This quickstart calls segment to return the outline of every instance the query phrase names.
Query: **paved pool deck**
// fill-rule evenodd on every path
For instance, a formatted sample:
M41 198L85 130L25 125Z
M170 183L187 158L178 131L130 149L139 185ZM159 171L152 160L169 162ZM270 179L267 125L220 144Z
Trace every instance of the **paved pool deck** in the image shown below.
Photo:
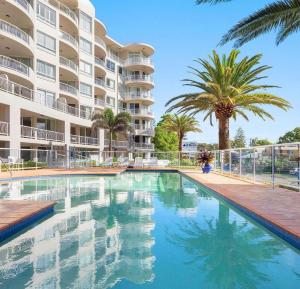
M273 231L277 233L276 228L280 230L282 234L287 234L300 244L300 193L282 188L273 188L263 184L253 183L213 173L209 174L204 174L194 171L181 169L180 172L185 175L195 180L214 191L222 197L240 208L244 211L249 212L253 216L266 221L266 224L271 224L268 229L276 229Z

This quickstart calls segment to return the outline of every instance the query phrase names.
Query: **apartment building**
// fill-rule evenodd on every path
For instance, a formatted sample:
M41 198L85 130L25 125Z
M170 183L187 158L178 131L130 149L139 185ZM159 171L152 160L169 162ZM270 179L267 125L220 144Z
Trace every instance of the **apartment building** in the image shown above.
M127 139L120 139L113 142L114 150L143 151L150 151L154 149L150 139L154 136L152 106L154 102L151 92L154 86L152 75L154 68L151 58L155 50L149 45L141 43L122 45L108 36L106 28L102 22L95 17L95 8L89 0L0 0L0 148L9 148L12 155L14 149L57 149L61 148L81 151L108 150L105 130L91 131L92 122L91 117L93 112L111 108L114 112L127 111L132 115L132 123L135 132Z

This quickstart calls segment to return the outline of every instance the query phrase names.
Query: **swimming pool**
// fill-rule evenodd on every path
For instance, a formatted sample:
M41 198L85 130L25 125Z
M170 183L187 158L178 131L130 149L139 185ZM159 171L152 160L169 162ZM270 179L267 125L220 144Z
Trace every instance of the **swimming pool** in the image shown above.
M0 199L58 200L54 215L24 232L0 247L0 288L54 288L173 289L236 289L240 288L275 289L300 289L300 255L298 251L218 198L206 188L177 173L149 172L144 173L132 172L115 176L55 177L12 182L1 186Z

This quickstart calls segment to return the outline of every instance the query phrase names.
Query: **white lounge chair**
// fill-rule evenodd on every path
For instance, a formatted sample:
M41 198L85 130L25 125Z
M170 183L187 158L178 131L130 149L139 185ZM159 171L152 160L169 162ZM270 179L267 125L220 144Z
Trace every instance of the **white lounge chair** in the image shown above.
M100 165L106 167L111 167L113 164L113 159L114 158L110 157L104 160L104 162Z
M127 167L129 164L129 158L127 157L119 157L118 160L118 165L121 167Z

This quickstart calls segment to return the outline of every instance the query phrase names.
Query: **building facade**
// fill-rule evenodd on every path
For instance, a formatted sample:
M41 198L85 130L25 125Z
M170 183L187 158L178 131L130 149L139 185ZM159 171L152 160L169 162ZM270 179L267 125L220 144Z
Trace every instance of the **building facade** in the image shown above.
M154 136L152 106L154 102L151 92L154 86L152 75L154 68L151 58L155 51L150 45L137 43L124 46L108 36L105 25L95 17L95 7L87 0L1 0L0 5L0 147L9 149L11 155L14 149L55 149L64 148L85 151L102 150L108 149L105 130L91 131L93 112L111 108L115 113L126 111L131 114L134 132L129 139L120 139L113 142L114 150L149 151L154 150L150 140Z

